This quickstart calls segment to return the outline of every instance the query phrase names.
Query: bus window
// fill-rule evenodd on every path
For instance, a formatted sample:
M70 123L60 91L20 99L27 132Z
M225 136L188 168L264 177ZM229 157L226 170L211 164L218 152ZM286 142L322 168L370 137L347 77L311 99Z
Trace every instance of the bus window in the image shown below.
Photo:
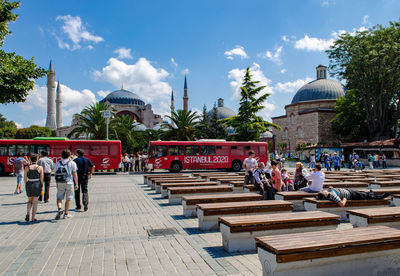
M0 156L7 156L7 145L0 145Z
M89 155L90 155L90 151L91 149L89 145L87 144L72 144L71 147L72 147L71 150L72 153L77 154L77 150L80 149L84 151L84 154Z
M230 153L230 151L229 146L216 146L216 154L219 155L229 155Z
M18 153L21 153L23 155L28 155L29 153L29 146L27 145L10 145L9 148L9 156L17 156Z
M200 146L193 146L189 145L191 146L185 146L185 155L199 155L200 153Z
M245 149L244 150L244 146L231 146L231 150L230 154L233 155L247 155L247 153Z
M108 155L108 145L94 145L92 146L91 146L89 155L93 156L98 155Z
M260 146L259 149L259 154L263 156L266 155L266 146Z
M111 145L109 151L109 155L112 156L118 156L120 155L119 148L117 145Z
M41 154L42 151L46 151L49 155L50 151L50 146L48 145L31 145L30 148L30 155L37 154Z
M183 146L169 146L169 155L172 156L183 155L184 151Z
M69 145L55 144L53 146L52 144L51 151L51 155L56 157L60 157L62 152L63 151L67 149L68 150L70 150L70 146Z
M162 157L167 155L167 146L161 145L156 145L152 147L152 157L159 158L157 157Z
M208 146L201 146L201 155L215 155L215 146L210 146L206 145Z

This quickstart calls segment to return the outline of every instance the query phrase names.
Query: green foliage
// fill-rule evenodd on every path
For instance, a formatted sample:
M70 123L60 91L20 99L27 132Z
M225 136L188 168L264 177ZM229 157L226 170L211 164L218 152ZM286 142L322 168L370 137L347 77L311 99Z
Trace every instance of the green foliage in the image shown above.
M279 147L280 151L284 151L287 147L288 146L286 142L278 142L278 149Z
M297 143L296 150L296 151L301 153L304 152L304 151L307 146L307 144L303 142L302 142L298 144Z
M182 110L177 110L177 112L173 112L170 116L165 116L172 120L172 124L163 124L162 127L166 131L162 133L162 138L165 140L191 141L200 136L200 134L198 127L200 124L199 119L202 118L195 113L197 112Z
M44 69L39 67L33 62L33 58L29 59L26 59L14 53L7 53L0 49L0 103L12 103L25 101L29 91L33 89L34 85L34 79L42 77L47 73ZM10 33L8 26L8 23L16 20L18 16L11 11L19 7L19 2L11 2L7 0L0 0L0 47L3 46L5 36Z
M364 110L355 116L366 116L359 121L362 125L365 120L368 129L369 137L364 137L374 139L392 137L395 135L398 122L400 118L400 80L397 75L400 70L400 22L390 22L388 27L377 25L366 31L358 32L354 35L347 33L341 35L327 52L330 60L330 69L333 74L342 79L346 80L348 89L353 90L352 101L354 105L358 105ZM358 137L362 137L363 135L364 126L356 123L355 128L359 130L357 133L349 134ZM333 127L341 127L339 124Z
M0 116L0 139L11 139L15 138L17 128L16 124L12 121L8 121L1 113Z
M74 117L78 119L79 125L72 130L68 135L68 137L73 137L77 138L81 135L84 134L87 139L100 140L106 139L106 120L103 115L103 112L109 108L108 104L98 102L84 108L80 114L75 114Z
M235 129L234 139L240 141L259 140L261 134L273 127L272 128L280 129L280 127L265 120L256 114L264 108L263 104L269 95L268 93L262 94L258 97L259 94L266 86L255 86L260 82L251 80L250 68L248 67L245 74L243 84L241 88L241 97L238 115L225 119L221 120L221 122Z
M332 130L338 135L340 139L345 140L356 140L358 141L363 140L369 137L368 126L366 120L365 108L359 101L354 90L350 90L346 92L346 97L341 97L336 101L335 106L336 116L331 121Z
M203 111L202 121L199 124L198 128L201 132L202 138L211 139L226 139L227 137L227 132L226 128L219 120L217 107L214 105L211 116L207 113L206 106L204 106Z
M47 127L43 127L35 125L31 125L33 126L26 128L17 129L15 137L17 139L32 139L36 137L50 137L55 136L52 134L54 134L51 129Z

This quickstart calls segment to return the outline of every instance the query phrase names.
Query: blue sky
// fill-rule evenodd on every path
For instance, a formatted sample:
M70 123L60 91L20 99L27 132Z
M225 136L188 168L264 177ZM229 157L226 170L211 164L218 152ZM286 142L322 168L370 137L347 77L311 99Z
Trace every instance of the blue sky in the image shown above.
M64 105L63 110L64 125L69 125L73 114L80 111L84 106L102 98L108 93L122 87L136 93L147 103L151 103L155 112L163 115L168 112L171 89L175 92L175 107L182 108L184 73L188 76L189 108L201 111L204 104L210 109L220 96L225 99L225 105L236 111L238 107L238 90L245 67L251 66L254 78L259 80L268 87L265 91L271 93L265 108L261 113L266 118L283 115L285 105L289 104L296 90L315 77L315 67L319 64L329 65L325 50L342 31L352 32L378 24L387 25L390 20L398 20L400 13L400 1L388 0L364 1L327 0L291 1L186 0L154 1L92 1L49 1L22 1L17 22L11 24L12 35L6 38L4 50L15 52L27 58L34 57L36 63L47 69L52 56L57 79L62 83ZM35 87L25 103L0 105L0 113L24 127L34 124L44 125L46 114L46 77L36 81Z

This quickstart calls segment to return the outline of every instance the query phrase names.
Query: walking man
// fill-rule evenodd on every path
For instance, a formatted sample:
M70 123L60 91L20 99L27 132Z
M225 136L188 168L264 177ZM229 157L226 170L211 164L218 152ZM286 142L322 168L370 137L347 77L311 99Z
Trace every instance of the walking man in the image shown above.
M64 219L73 217L68 213L69 209L70 203L74 196L74 190L78 189L77 165L74 161L70 159L72 153L68 150L63 150L61 156L62 154L62 160L58 161L55 166L55 174L57 190L57 202L58 212L55 219L59 220L63 214L62 207L62 202L65 198L65 206Z
M54 168L54 163L52 159L48 158L48 152L46 151L42 151L41 154L42 157L38 160L38 165L42 167L43 167L44 177L44 196L43 198L41 194L38 201L44 201L44 203L47 203L49 199L49 191L51 179L51 175L52 171Z
M249 151L248 154L248 158L246 158L243 162L243 168L245 171L245 176L244 185L248 185L249 183L253 184L254 182L254 172L257 167L257 161L254 157L255 155L254 151Z
M340 171L340 167L341 159L338 155L337 157L336 151L334 154L333 152L333 158L334 170L336 171Z
M14 194L18 194L23 192L22 188L21 186L24 179L24 175L25 165L27 165L28 162L23 158L21 153L18 153L16 159L14 159L13 164L14 175L17 177L17 185Z
M78 157L73 161L77 164L78 187L75 191L75 196L76 210L80 210L81 208L80 192L82 191L82 202L84 206L84 211L88 211L88 205L89 201L88 194L88 182L92 175L95 169L95 166L89 158L84 157L84 151L82 149L77 150Z

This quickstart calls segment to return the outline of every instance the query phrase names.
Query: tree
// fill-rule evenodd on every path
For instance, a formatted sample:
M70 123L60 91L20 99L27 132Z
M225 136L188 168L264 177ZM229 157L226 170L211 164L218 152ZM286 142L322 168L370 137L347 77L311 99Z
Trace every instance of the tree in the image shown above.
M36 65L33 58L28 60L14 53L7 53L3 50L0 49L0 103L12 103L25 101L29 91L33 89L34 85L34 80L46 75L46 70ZM19 1L0 0L0 47L3 46L5 36L11 33L8 27L8 23L16 20L18 16L11 11L19 7L20 3Z
M8 121L1 113L0 116L0 139L11 139L15 138L17 128L16 124L12 121Z
M218 111L216 106L214 105L213 109L211 111L211 116L208 112L207 114L206 106L204 106L203 111L203 118L198 127L201 132L203 138L212 139L226 139L227 137L227 132L226 128L220 121L218 117Z
M239 141L259 140L261 134L273 127L272 128L280 129L280 127L263 119L262 117L256 114L265 107L262 105L270 94L266 93L257 97L266 86L255 87L260 82L251 80L250 68L248 67L245 74L243 84L241 88L241 97L238 115L220 121L225 124L234 128L235 132L234 138Z
M363 140L369 137L368 126L366 120L366 116L364 106L361 105L357 96L354 90L348 90L345 97L341 97L336 100L335 106L336 116L331 121L332 130L338 135L339 139L344 140L356 140L358 141Z
M285 142L279 142L278 145L279 150L280 148L280 152L284 152L282 151L286 150L287 146L287 143Z
M168 140L191 141L196 140L194 139L200 135L198 128L200 116L197 115L196 112L183 110L177 110L177 112L172 112L171 116L167 115L167 118L171 119L172 124L164 124L162 125L165 131L162 135L163 138Z
M400 71L400 22L390 22L388 27L377 25L366 31L358 32L354 35L347 33L343 34L338 38L327 52L330 60L330 69L331 73L341 79L345 79L347 83L347 88L354 91L354 103L364 109L365 113L365 120L368 128L369 138L374 139L393 137L396 132L397 123L400 118L400 80L398 72ZM358 134L359 136L362 131L362 126Z
M72 130L68 135L69 138L73 136L76 138L83 134L85 135L87 139L100 140L106 139L106 120L103 114L104 111L108 110L109 106L104 103L97 102L97 103L91 105L84 108L80 114L75 114L74 117L78 119L79 125Z
M35 125L32 125L31 127L18 129L16 132L15 138L18 139L32 139L36 137L52 137L55 135L54 134L51 129L47 127L43 127Z
M124 115L116 115L111 121L110 126L111 124L111 136L110 134L111 139L120 140L121 142L122 152L133 152L134 148L134 138L133 140L134 133L133 135L134 130L135 122L130 116Z

